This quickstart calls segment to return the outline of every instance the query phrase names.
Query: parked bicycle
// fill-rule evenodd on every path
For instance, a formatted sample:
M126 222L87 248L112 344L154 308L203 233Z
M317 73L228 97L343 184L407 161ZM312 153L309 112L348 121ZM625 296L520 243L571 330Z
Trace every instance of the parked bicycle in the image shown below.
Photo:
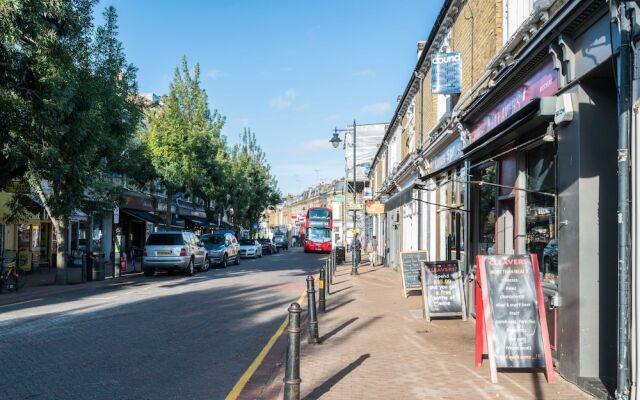
M0 261L0 293L5 289L10 292L18 290L21 286L22 281L20 278L21 273L18 267L17 256L12 261L8 263L5 271L4 264Z

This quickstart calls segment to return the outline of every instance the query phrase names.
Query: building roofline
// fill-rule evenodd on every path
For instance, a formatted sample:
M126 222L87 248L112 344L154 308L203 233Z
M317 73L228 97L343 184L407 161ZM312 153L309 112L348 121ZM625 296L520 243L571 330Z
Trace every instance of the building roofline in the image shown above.
M416 76L422 68L431 47L435 39L449 9L455 0L445 0L441 9L433 25L424 47L416 65L413 69L410 79L404 91L402 96L398 102L396 109L392 118L390 121L382 141L383 145L385 143L395 127L396 122L400 116L401 111L409 93L415 82ZM377 165L377 161L380 155L381 150L383 146L381 145L374 156L370 173Z

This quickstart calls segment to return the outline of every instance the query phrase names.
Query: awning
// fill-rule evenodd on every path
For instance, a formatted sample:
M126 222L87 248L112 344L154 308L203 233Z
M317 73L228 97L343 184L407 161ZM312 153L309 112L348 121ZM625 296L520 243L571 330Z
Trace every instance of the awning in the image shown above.
M138 210L126 208L121 208L120 211L138 219L155 224L162 224L163 220L159 216L149 213L145 211Z
M194 223L195 225L204 227L208 226L208 223L206 219L198 217L192 216L181 216L182 219L188 220Z
M391 211L413 200L413 194L414 184L413 182L403 189L398 192L394 194L385 202L384 207L385 212Z
M555 107L555 96L541 98L535 99L521 109L505 121L489 132L481 139L469 145L463 149L464 154L459 158L437 170L418 178L422 181L426 181L443 173L468 159L474 158L475 159L486 155L506 144L514 140L521 135L535 126L553 119Z

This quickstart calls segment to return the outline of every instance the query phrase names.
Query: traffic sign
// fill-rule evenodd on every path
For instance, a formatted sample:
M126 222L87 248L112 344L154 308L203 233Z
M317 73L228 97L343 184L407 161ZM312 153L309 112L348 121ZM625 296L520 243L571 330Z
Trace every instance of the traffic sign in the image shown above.
M364 204L362 203L350 203L346 205L346 209L352 211L356 211L363 210L364 206L363 208Z
M337 202L345 202L345 195L339 194L341 195L336 195L334 201Z

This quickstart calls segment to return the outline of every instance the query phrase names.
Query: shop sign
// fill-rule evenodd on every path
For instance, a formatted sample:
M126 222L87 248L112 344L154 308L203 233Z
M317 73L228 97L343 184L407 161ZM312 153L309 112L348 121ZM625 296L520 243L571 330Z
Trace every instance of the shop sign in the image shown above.
M339 194L341 195L336 195L334 201L337 202L345 202L345 195Z
M403 294L408 298L408 292L415 290L422 290L420 272L422 263L427 260L427 251L406 251L404 252L400 252L400 259L403 288Z
M477 256L478 271L476 297L476 365L481 364L485 348L490 362L492 381L497 384L497 368L545 368L548 382L553 383L554 377L544 299L541 284L537 256L533 255L505 255Z
M384 214L384 204L383 204L379 202L369 202L366 207L366 211L367 213L372 215L377 214Z
M466 303L465 303L462 284L462 276L458 261L443 261L425 262L422 271L422 289L424 301L424 309L427 322L436 317L445 317L460 316L463 320L467 319Z
M150 197L124 194L121 200L121 204L124 208L128 208L145 211L154 211L153 203L153 198Z
M113 223L115 224L119 224L120 220L120 209L119 207L115 207L113 211Z
M349 203L346 205L346 209L350 211L358 211L363 209L363 204L361 203Z
M4 190L4 191L10 193L31 193L30 188L28 183L24 181L17 179L16 179L9 181Z
M450 164L457 159L461 157L462 153L463 145L462 141L459 137L444 148L442 151L432 158L431 164L431 168L432 172L440 169Z
M469 139L470 143L475 142L497 126L503 122L533 100L543 97L554 95L558 90L557 72L553 66L553 62L549 61L522 85L516 89L482 118L483 119L472 127Z
M431 91L435 94L450 94L461 93L461 53L457 52L449 52L447 53L436 53L431 55L431 64L432 74Z

